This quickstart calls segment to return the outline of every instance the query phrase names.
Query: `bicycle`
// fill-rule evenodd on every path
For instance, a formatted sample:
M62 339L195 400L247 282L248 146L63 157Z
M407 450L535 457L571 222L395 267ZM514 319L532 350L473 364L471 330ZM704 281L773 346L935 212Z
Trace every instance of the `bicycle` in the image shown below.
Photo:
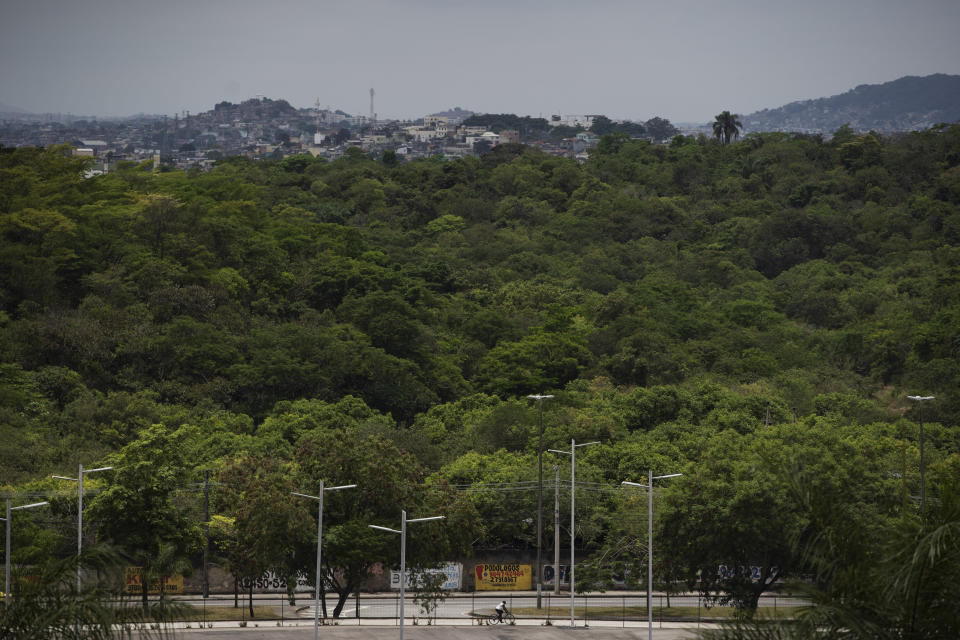
M499 624L504 623L514 625L516 620L515 616L509 612L503 612L502 620L498 619L498 615L496 613L489 615L487 624Z

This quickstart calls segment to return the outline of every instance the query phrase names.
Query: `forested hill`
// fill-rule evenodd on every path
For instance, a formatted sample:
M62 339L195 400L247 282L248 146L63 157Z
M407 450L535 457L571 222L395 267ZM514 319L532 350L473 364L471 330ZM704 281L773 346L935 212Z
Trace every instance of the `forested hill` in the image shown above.
M960 75L935 74L923 77L907 76L894 81L876 85L861 85L840 95L791 103L775 109L766 109L743 117L743 122L747 131L803 131L829 133L848 123L856 131L894 132L923 130L939 123L957 123L960 119Z
M120 447L152 422L180 423L229 414L233 430L251 431L282 401L359 399L438 448L462 446L448 455L431 449L436 465L475 444L450 444L467 411L534 393L567 393L567 404L598 402L613 390L667 389L670 397L696 398L705 417L722 397L729 409L715 425L743 429L759 420L840 410L849 420L892 419L908 409L907 392L937 395L937 420L955 425L960 406L960 126L889 139L842 130L829 143L796 134L749 135L736 145L680 136L667 146L607 136L584 166L518 145L502 145L481 158L385 165L355 149L333 164L301 155L273 163L227 158L209 172L152 172L150 164L120 166L107 176L83 178L84 161L64 150L4 149L0 156L0 404L0 461L7 480L33 478ZM627 428L646 428L679 415L661 397ZM514 442L508 427L479 437L483 448ZM606 417L584 429L617 432Z
M325 506L323 577L338 596L334 617L371 576L373 563L398 564L396 540L367 526L396 526L403 514L445 515L445 521L420 525L407 567L475 556L480 563L535 556L539 451L589 443L576 458L576 525L571 534L578 589L608 587L616 575L636 589L646 576L647 497L620 482L679 472L656 491L654 578L665 590L690 589L753 613L763 590L792 576L816 576L820 617L807 618L814 638L825 628L893 629L893 634L957 637L957 609L942 606L960 567L955 547L947 544L960 509L960 125L889 138L838 130L829 143L803 135L751 134L728 146L706 138L677 137L665 147L615 134L603 138L584 166L519 145L501 145L479 158L402 162L352 149L333 164L304 155L269 163L229 157L209 172L153 171L151 162L84 179L85 162L64 148L0 150L0 476L14 504L50 501L13 519L13 562L31 567L76 554L77 485L56 477L91 467L84 521L88 540L110 541L152 577L203 565L202 542L209 539L209 561L252 583L269 570L287 578L316 571L316 506L291 492L313 494L323 483L356 484ZM547 452L542 460L566 476L568 457ZM918 406L907 395L935 396ZM541 406L527 394L552 395Z

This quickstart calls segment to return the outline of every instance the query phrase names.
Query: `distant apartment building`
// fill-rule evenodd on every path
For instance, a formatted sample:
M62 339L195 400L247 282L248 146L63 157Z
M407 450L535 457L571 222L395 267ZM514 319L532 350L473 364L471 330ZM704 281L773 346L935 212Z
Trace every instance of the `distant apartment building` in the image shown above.
M360 138L361 146L366 150L372 149L386 144L388 140L387 136L378 134L372 134Z
M499 133L499 144L519 143L520 139L519 132L515 130L504 130Z
M405 133L410 136L415 140L419 142L426 142L438 138L446 137L446 128L438 129L431 127L410 126L404 129Z
M101 140L95 140L85 139L80 141L80 145L77 151L83 150L84 152L88 151L91 153L77 154L78 155L83 155L98 156L105 152L108 147L108 142Z
M436 135L432 138L445 138L451 131L449 121L446 116L425 116L423 119L424 124L421 130L432 130L436 132ZM421 135L418 139L424 139Z
M457 130L458 135L464 136L468 136L481 135L487 130L485 126L469 126L461 125Z
M598 117L597 115L569 115L565 116L557 115L552 115L548 125L553 126L568 126L575 127L579 126L589 130L593 126L594 119Z
M471 147L478 142L484 141L489 142L491 147L500 143L500 137L498 134L488 131L487 131L477 136L466 136L465 142Z
M339 123L345 118L342 115L328 109L316 110L316 118L319 123L324 125L329 126Z
M347 122L350 126L363 126L371 122L370 118L366 116L359 115L357 116L350 116L344 117L340 120Z

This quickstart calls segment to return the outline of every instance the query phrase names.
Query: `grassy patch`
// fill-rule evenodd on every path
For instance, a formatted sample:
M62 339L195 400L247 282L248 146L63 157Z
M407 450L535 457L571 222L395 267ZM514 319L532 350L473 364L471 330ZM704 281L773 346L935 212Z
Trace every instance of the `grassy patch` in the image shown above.
M246 620L252 622L263 620L280 620L279 607L254 605L254 616L251 620L249 609L245 606L236 608L229 606L211 606L206 608L183 604L176 604L165 610L164 618L166 622L193 622L216 621L239 621ZM294 618L293 609L289 609L283 613L285 618Z
M655 620L675 620L679 621L695 619L708 620L725 620L735 617L736 608L715 606L707 608L687 607L653 607L653 616ZM648 613L645 605L623 607L609 606L587 607L575 607L575 615L577 619L608 619L646 620ZM522 607L511 610L515 615L527 617L547 617L559 619L569 618L570 608L554 606L548 608ZM762 618L791 619L798 607L758 607L757 616Z

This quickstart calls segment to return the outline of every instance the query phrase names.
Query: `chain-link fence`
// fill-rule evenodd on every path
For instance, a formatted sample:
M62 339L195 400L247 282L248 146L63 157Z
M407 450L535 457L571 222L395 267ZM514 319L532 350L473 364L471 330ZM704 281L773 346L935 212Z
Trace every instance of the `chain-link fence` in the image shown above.
M598 621L626 624L644 622L649 618L646 594L633 592L579 595L572 602L568 594L543 593L538 609L536 595L530 593L502 594L470 593L453 593L437 603L429 616L415 599L416 594L407 593L403 607L405 624L487 624L495 613L495 606L506 600L506 609L516 617L516 624L544 624L569 625L572 617L576 626ZM167 601L171 604L170 619L201 627L232 620L240 624L299 625L313 624L315 612L313 595L298 594L294 601L284 594L254 594L252 598L252 616L250 596L216 595L205 598L198 596L177 596ZM320 620L322 624L399 624L400 602L398 593L352 595L343 604L338 616L334 618L337 596L331 593L326 596L326 612L321 603ZM699 623L720 621L732 617L733 608L709 605L698 594L654 595L652 599L652 618L655 625L671 622ZM790 596L772 595L760 598L759 609L768 617L789 618L806 602Z

